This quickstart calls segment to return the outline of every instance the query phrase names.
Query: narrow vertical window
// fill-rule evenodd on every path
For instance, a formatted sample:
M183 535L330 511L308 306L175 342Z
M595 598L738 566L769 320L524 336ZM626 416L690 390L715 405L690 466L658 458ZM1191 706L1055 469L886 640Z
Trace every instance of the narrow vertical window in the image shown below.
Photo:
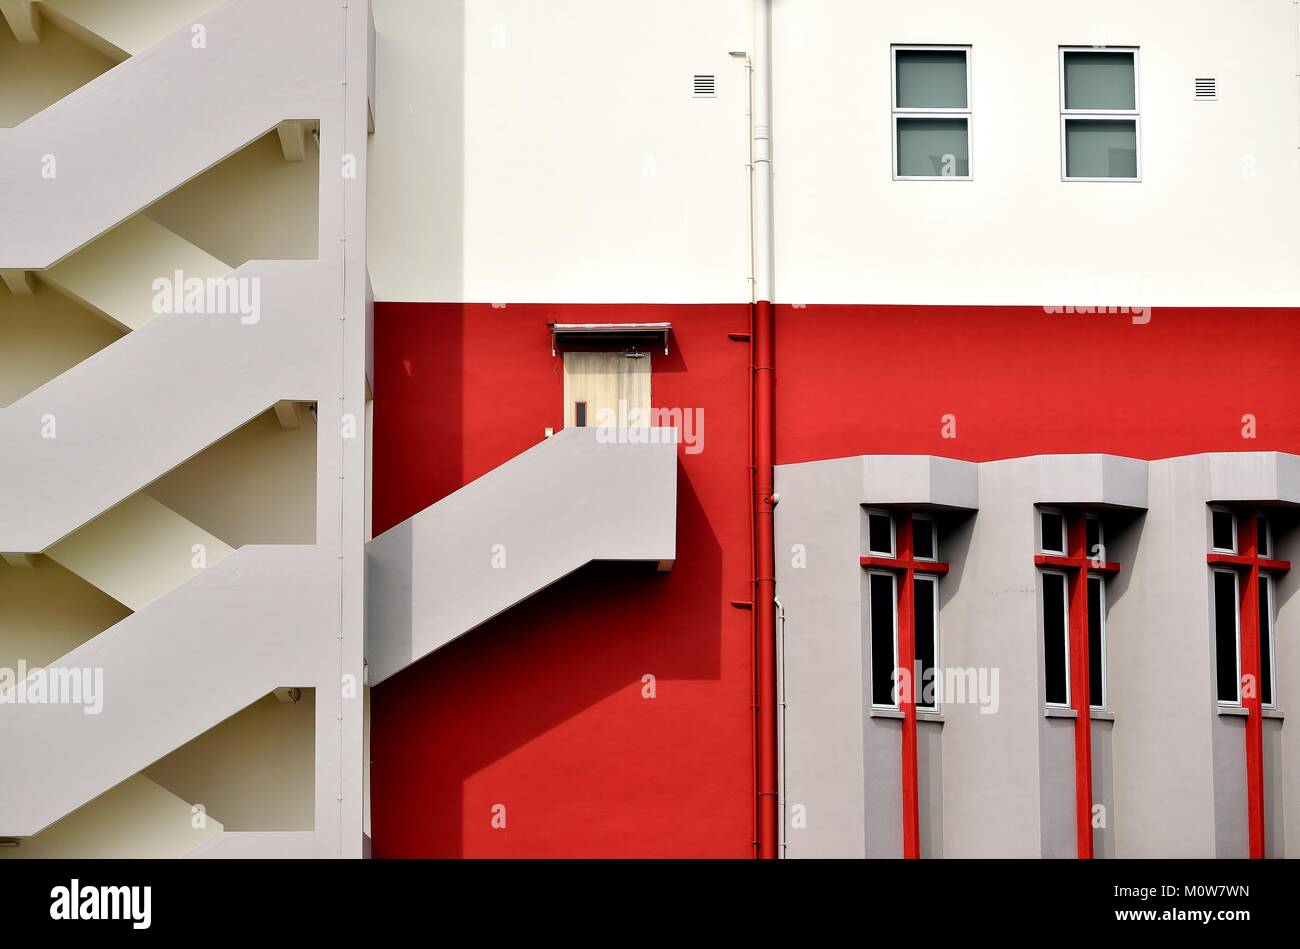
M1234 704L1240 701L1238 576L1232 570L1213 570L1213 585L1216 655L1217 698L1220 702Z
M1068 609L1067 578L1065 574L1051 571L1042 571L1041 578L1044 642L1045 699L1048 705L1065 706L1069 705L1068 670Z
M936 523L932 518L919 516L912 516L914 557L919 560L933 561L937 559L937 536Z
M1275 646L1274 639L1273 602L1271 577L1262 573L1259 579L1260 654L1261 658L1261 674L1260 693L1262 705L1271 707L1275 705L1273 675Z
M1267 559L1272 557L1271 531L1268 519L1261 514L1256 517L1258 553L1259 557Z
M1100 517L1090 515L1085 518L1086 544L1085 556L1090 559L1102 561L1106 560L1102 524Z
M870 622L872 705L886 707L898 707L894 692L894 674L897 663L896 645L897 641L896 583L894 574L872 570L868 575L868 606Z
M1105 636L1105 580L1100 576L1091 575L1087 577L1088 587L1089 661L1089 684L1090 706L1099 709L1106 709Z
M915 650L918 676L915 685L916 703L919 708L933 710L937 708L937 684L934 679L937 673L938 629L938 582L936 577L919 575L914 578L915 620Z
M587 424L587 402L575 402L575 427L585 427Z
M971 124L969 47L897 47L892 48L893 72L894 178L899 179L938 179L969 180L971 176L970 152Z
M1064 48L1060 50L1062 163L1064 180L1138 180L1140 176L1139 108L1137 74L1138 54L1136 49Z

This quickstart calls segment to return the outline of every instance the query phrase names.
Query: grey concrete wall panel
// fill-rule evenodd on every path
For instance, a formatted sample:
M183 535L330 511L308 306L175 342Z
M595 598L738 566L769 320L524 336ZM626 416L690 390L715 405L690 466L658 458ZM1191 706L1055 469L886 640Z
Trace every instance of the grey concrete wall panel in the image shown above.
M781 496L775 520L775 554L778 590L786 615L784 770L786 838L788 857L862 857L866 855L866 727L870 698L864 687L865 652L861 633L860 507L863 488L863 467L858 458L776 467L775 489ZM897 745L889 760L898 761Z
M1041 456L952 467L959 478L974 467L978 491L941 486L942 460L893 456L839 459L777 467L777 588L787 614L785 779L790 804L813 802L807 830L788 829L791 856L853 856L896 851L880 820L899 826L897 720L869 714L869 660L863 639L860 507L867 504L979 508L974 517L947 516L940 557L953 565L940 590L940 655L943 668L997 670L1000 685L998 714L986 715L972 702L946 702L940 723L921 722L922 851L950 856L1074 856L1075 850L1073 719L1045 714L1035 504L1081 505L1107 510L1107 556L1122 565L1107 586L1107 713L1092 718L1094 802L1105 807L1106 826L1093 834L1099 856L1240 856L1246 854L1244 717L1220 713L1216 700L1211 590L1206 560L1210 501L1255 502L1276 508L1300 504L1300 457L1263 452L1194 455L1151 462L1108 455ZM1286 780L1300 762L1300 740L1287 731L1282 716L1300 684L1300 648L1290 631L1300 626L1299 577L1284 575L1277 588L1278 712L1265 721L1267 847L1272 856L1296 848L1300 782ZM1277 517L1274 541L1280 559L1295 557L1295 515Z
M1094 827L1093 835L1094 855L1098 858L1115 858L1116 825L1116 812L1114 794L1113 721L1093 718L1091 727L1094 809L1099 805L1103 808L1102 815L1103 827Z
M908 505L925 508L974 510L978 502L978 483L977 466L969 462L924 455L878 455L861 458L864 473L862 503L886 505Z
M1147 478L1146 463L1135 459L1103 454L1064 454L1037 456L1031 461L1038 467L1038 489L1034 497L1035 503L1058 504L1075 504L1103 507L1145 508L1147 504ZM1025 464L1027 460L1015 459L1005 462L989 463L993 465Z

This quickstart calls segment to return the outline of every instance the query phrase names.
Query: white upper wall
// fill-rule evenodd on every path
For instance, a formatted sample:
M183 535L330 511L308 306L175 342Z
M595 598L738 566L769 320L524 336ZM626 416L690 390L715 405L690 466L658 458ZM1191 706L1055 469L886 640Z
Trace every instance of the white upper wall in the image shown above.
M777 300L796 303L1263 306L1300 304L1300 236L1293 224L1300 201L1297 8L1290 0L1105 0L1076 4L1021 0L972 3L967 0L774 0L774 146ZM971 45L972 181L892 181L890 47L897 43ZM1065 182L1061 181L1058 51L1059 45L1138 46L1142 182ZM1220 98L1207 103L1193 100L1194 77L1217 77Z
M654 4L589 0L374 0L377 41L376 134L371 138L369 262L376 300L512 302L726 302L749 300L747 76L743 61L728 57L728 50L748 50L753 42L749 0L660 0ZM692 98L692 76L697 73L717 74L717 98Z
M1087 4L1046 4L1038 0L774 0L773 111L776 235L776 300L783 302L1165 306L1300 305L1299 235L1292 222L1300 201L1300 22L1291 0L1096 0ZM547 0L377 0L377 131L371 140L369 261L377 300L593 302L739 302L749 300L746 86L744 64L726 53L752 49L752 0ZM972 46L973 181L893 181L891 168L890 47L894 42ZM1100 44L1140 47L1142 182L1061 182L1058 46ZM717 99L691 98L694 73L717 74ZM1218 79L1218 100L1195 102L1192 81L1203 75Z

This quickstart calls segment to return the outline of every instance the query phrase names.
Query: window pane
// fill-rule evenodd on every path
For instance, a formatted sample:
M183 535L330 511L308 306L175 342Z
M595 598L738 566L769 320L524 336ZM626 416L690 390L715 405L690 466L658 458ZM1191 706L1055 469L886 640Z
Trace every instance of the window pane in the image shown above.
M872 703L878 705L894 705L893 692L895 621L894 579L890 575L871 573L869 577L869 606L871 627L872 673Z
M1238 699L1238 659L1237 630L1238 608L1235 574L1225 571L1214 571L1214 581L1217 677L1217 694L1220 701L1235 703Z
M1065 521L1062 514L1051 512L1041 512L1040 517L1041 542L1043 551L1047 551L1061 553L1065 553Z
M1096 558L1105 552L1100 550L1101 544L1101 523L1099 518L1087 517L1085 521L1086 533L1086 556L1090 558Z
M1065 705L1067 701L1066 620L1066 584L1064 575L1044 572L1041 576L1043 599L1045 693L1047 703Z
M933 522L924 519L914 518L912 522L913 526L914 557L921 559L936 559L934 528Z
M868 514L868 544L870 552L893 557L894 551L892 532L892 520L889 515L879 514Z
M1214 510L1212 514L1212 546L1217 549L1226 550L1235 550L1234 520L1231 512Z
M1103 636L1104 608L1104 580L1100 577L1088 577L1089 664L1089 696L1091 705L1100 708L1105 708L1104 681L1103 671L1104 665Z
M1067 119L1065 125L1067 178L1137 178L1136 120L1081 120Z
M947 108L967 109L966 53L962 50L897 50L896 55L897 81L897 107L930 109Z
M1258 516L1256 520L1257 532L1257 546L1258 552L1261 557L1267 558L1271 557L1271 552L1270 548L1268 522L1266 518L1262 516Z
M898 131L898 172L899 176L924 177L969 177L969 145L966 118L901 118L897 119Z
M1065 52L1064 57L1065 109L1100 110L1136 110L1134 63L1132 52Z
M917 577L914 581L915 601L915 653L919 669L919 677L915 685L916 703L919 707L935 708L934 678L936 644L935 639L935 614L937 590L937 583L934 579Z
M1260 644L1261 654L1261 674L1260 693L1263 704L1273 705L1272 653L1273 647L1273 620L1270 607L1270 580L1269 576L1261 575L1259 585Z

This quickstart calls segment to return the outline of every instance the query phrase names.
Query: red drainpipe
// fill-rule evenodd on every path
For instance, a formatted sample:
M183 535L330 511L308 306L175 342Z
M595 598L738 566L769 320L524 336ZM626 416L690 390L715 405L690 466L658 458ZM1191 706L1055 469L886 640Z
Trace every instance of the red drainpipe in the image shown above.
M756 781L757 855L761 860L778 858L781 819L778 792L778 726L773 498L775 427L775 360L773 298L773 246L771 112L771 0L753 0L754 48L750 64L751 186L751 233L753 260L751 335L752 398L753 576L755 653Z
M754 503L754 617L757 646L756 655L758 858L777 859L779 832L777 699L775 611L773 492L775 428L775 359L773 307L770 301L760 300L753 304L753 440L752 444Z

